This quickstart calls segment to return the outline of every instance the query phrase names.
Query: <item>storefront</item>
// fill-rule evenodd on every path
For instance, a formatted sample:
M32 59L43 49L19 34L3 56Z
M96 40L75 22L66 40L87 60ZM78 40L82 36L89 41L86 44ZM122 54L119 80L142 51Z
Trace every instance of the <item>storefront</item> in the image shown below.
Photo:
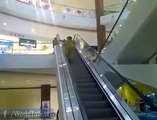
M51 54L53 53L53 49L51 41L44 41L40 40L40 41L29 39L15 37L4 35L0 35L0 54Z

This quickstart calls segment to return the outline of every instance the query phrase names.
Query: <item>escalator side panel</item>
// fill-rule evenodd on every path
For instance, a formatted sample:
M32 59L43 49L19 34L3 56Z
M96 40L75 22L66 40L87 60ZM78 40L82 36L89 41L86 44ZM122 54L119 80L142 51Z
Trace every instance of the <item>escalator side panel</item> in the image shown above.
M77 52L75 52L75 58L73 62L68 66L70 66L69 68L71 75L73 81L77 88L76 89L79 95L81 102L83 105L85 109L86 114L88 118L88 120L118 120L120 119L115 111L112 107L110 103L104 94L94 78L91 74L88 69L85 65Z

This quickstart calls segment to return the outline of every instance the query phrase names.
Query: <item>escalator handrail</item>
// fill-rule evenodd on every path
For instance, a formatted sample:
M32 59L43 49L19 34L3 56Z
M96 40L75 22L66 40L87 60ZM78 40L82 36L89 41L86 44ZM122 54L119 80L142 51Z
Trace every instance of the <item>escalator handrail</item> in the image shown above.
M106 65L107 63L107 67L108 65L110 69L111 68L119 77L125 81L128 81L128 79L123 76L115 69L103 58L100 54L97 54L97 57L98 55L101 59L102 61L103 59L103 63L104 61ZM80 37L83 42L84 42L90 47L86 41L81 37L80 36L81 35L75 34L74 37L74 41L77 35L78 36ZM95 49L91 48L91 49L97 53Z
M88 45L88 44L80 35L76 34L75 33L73 40L75 40L77 36L81 38L80 39L94 51L95 51L96 54L97 52L97 58L96 59L99 57L112 71L113 69L113 73L114 71L121 79L121 80L131 87L131 89L137 93L139 97L143 99L143 101L149 105L151 109L152 107L153 111L155 108L155 111L157 111L157 107L152 103L149 101L148 100L146 96L142 93L135 87L131 84L127 78L122 75L113 67L99 54L98 53L97 51Z
M97 71L95 66L91 60L87 57L86 58L86 54L84 54L84 52L79 49L79 46L76 46L78 54L79 54L83 61L85 65L86 65L90 72L93 76L102 89L103 90L105 95L118 115L119 116L121 120L139 120L138 118L130 109L122 99L120 98L115 90L108 80L103 76L100 77L100 76Z
M70 75L68 71L68 66L67 68L66 62L64 56L62 45L58 42L57 46L56 44L55 47L55 52L57 65L58 81L57 80L58 87L57 87L59 91L58 90L59 94L60 95L58 95L60 99L59 98L60 111L61 119L64 120L83 120L82 115L79 108L75 93L74 92L73 87L70 82L71 78L70 79Z
M60 109L60 118L64 120L67 120L67 116L65 111L66 109L66 107L64 99L64 94L66 87L62 87L65 85L63 85L63 81L64 81L61 75L62 73L60 69L59 71L59 61L58 60L60 56L59 51L57 54L56 50L57 52L57 47L56 44L54 48L55 50L55 54L57 69L57 71L58 75L57 73L58 78L57 83L57 87L58 91L57 89L58 93L58 102ZM62 78L62 82L60 82L61 80Z
M71 74L69 69L69 66L70 66L69 63L67 62L69 60L67 59L65 54L62 55L64 56L64 61L66 61L66 64L67 64L67 72L68 72L69 79L71 82L72 86L71 86L72 87L76 97L75 98L77 98L77 104L79 106L79 109L81 114L81 117L83 120L87 120L88 119L86 113L85 113L85 109L80 99L80 97L76 89L76 84L73 81L71 77ZM62 51L63 52L63 51ZM80 117L79 117L80 118ZM79 120L80 120L80 119Z
M100 49L99 54L100 54L102 50L105 46L111 35L116 26L119 21L121 17L129 2L129 0L126 0L126 4L125 2L124 6L121 11L118 17L111 30L108 36L102 46L104 46Z

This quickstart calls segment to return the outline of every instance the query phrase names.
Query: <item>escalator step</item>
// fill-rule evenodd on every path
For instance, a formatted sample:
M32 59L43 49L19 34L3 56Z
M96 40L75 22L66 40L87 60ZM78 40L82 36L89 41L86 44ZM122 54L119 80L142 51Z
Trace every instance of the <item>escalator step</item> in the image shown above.
M74 80L77 81L93 81L95 80L91 77L87 77L87 78L84 77L80 78L78 77Z
M101 89L95 88L78 88L79 93L88 94L97 94L102 93Z
M89 78L87 77L94 78L90 75L92 74L88 74L80 73L81 74L77 74L78 78Z
M88 88L86 87L91 88L97 87L99 86L95 83L91 83L87 82L89 83L79 83L78 82L77 87L82 88Z
M120 119L116 117L111 117L113 118L101 118L89 119L90 120L120 120Z
M119 120L116 113L111 106L110 102L109 102L101 89L97 83L95 79L90 72L86 66L83 62L78 53L76 51L75 57L75 61L71 64L70 65L70 72L73 80L75 84L74 86L76 87L81 103L85 109L86 114L88 118L88 120Z
M77 84L86 84L95 83L96 84L94 80L89 80L91 81L76 81Z
M102 109L87 109L87 114L88 118L93 118L91 119L96 118L108 118L116 116L113 114L113 110L110 108L104 108Z
M97 102L93 101L87 101L89 102L84 102L85 108L89 109L90 108L106 108L110 106L109 102L107 101L95 101Z
M106 100L106 96L105 98L103 94L80 94L81 99L85 101L97 101Z

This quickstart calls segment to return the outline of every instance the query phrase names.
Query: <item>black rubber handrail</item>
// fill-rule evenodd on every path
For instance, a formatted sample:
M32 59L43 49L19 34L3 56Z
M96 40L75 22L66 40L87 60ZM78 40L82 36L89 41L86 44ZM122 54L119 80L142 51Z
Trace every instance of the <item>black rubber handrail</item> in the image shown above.
M143 101L148 104L153 111L157 111L157 107L150 101L148 99L145 95L144 97L144 94L139 91L136 87L131 84L127 78L122 75L113 67L112 68L112 64L111 66L100 54L98 54L96 50L89 46L87 42L85 42L85 40L81 37L79 36L81 35L75 34L73 39L74 41L77 36L80 37L83 42L90 47L91 50L92 48L93 52L97 53L97 58L96 59L99 57L112 71L113 69L113 73L114 72L120 77L123 82L130 86L133 91L136 91L134 92L138 94L137 95L141 98L142 98Z
M119 20L121 17L129 2L129 0L127 0L125 4L124 5L124 6L119 15L111 30L103 45L104 46L100 49L99 54L100 54L102 50L105 46L111 35L116 26L119 21Z

